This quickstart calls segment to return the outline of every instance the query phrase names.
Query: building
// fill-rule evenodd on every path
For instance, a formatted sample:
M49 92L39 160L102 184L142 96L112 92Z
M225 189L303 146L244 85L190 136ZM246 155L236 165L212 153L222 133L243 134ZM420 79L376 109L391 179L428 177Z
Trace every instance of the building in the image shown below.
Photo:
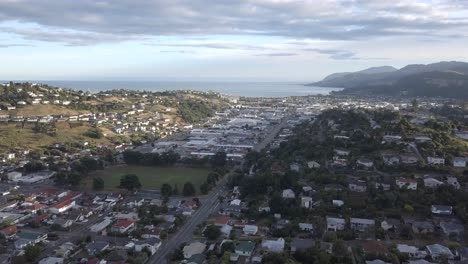
M410 259L423 259L427 256L427 252L425 250L421 250L414 246L410 246L405 244L397 244L397 251L403 254L407 254Z
M109 248L109 242L105 241L94 241L92 242L87 244L86 247L86 251L91 255L95 255L104 251Z
M17 231L17 229L16 225L10 225L0 230L0 234L6 239L9 240L13 239L16 235Z
M135 225L135 221L126 219L120 219L116 221L111 228L111 231L113 232L122 233L120 234L126 233L131 230L132 230Z
M430 245L427 245L426 248L430 255L432 259L436 261L442 258L453 259L454 259L455 256L454 255L449 248L446 247L439 244L434 244Z
M63 264L64 262L64 258L58 257L47 257L43 259L38 262L38 264Z
M258 231L258 227L255 225L245 225L243 228L243 233L247 235L256 235Z
M56 204L48 209L49 211L50 212L54 214L59 214L64 212L70 209L74 206L75 206L75 202L74 200L66 199Z
M255 242L249 241L240 241L238 245L235 248L235 253L241 256L250 257L255 249Z
M183 254L185 259L188 259L194 255L203 253L204 252L206 248L206 244L196 241L197 242L193 242L187 245L183 248Z
M282 198L287 199L293 199L295 198L295 194L293 190L291 189L287 189L283 190L282 194Z
M313 204L313 200L312 197L304 196L302 196L301 199L301 207L308 209L311 209Z
M279 238L276 240L267 240L269 239L262 240L261 246L263 247L261 248L269 252L273 252L278 253L283 252L285 244L285 240L283 238Z
M367 190L367 183L365 181L359 180L358 181L354 181L348 184L348 187L350 191L357 192L366 192Z
M346 221L342 218L326 217L327 226L327 230L330 231L335 231L344 230L345 228Z
M423 179L424 183L424 186L428 188L436 188L444 184L445 183L441 181L431 177L430 177Z
M429 165L443 165L445 164L445 160L444 158L436 157L427 157L427 161Z
M315 246L315 241L312 239L294 238L291 242L291 251L292 253L309 250Z
M432 214L437 215L452 215L452 206L440 205L433 205L432 204L431 209Z
M418 184L416 180L415 179L405 178L398 178L396 181L396 185L397 185L399 189L416 190L417 190L417 186Z
M375 220L371 219L352 218L350 218L350 225L353 230L362 231L364 231L374 226L375 224Z
M146 248L150 253L151 251L151 255L155 254L161 245L161 240L157 238L148 238L148 239L136 241L135 244L135 250L136 252L140 252L144 249Z
M464 157L455 157L453 160L453 167L458 168L465 168L466 166L466 158Z

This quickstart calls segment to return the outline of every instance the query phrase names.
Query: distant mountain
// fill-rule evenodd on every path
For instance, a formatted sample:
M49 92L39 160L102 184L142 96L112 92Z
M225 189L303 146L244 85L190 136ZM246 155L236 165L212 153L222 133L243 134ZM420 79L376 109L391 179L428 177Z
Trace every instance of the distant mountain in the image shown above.
M364 95L381 95L414 96L439 97L466 99L468 98L468 74L453 70L455 71L437 71L417 73L406 76L391 84L383 85L379 85L357 86L345 89L337 93L341 94Z
M325 77L323 81L322 82L326 81L330 81L334 79L340 78L351 74L371 74L384 73L396 71L397 69L391 66L381 66L379 67L373 67L363 70L354 73L352 72L334 73Z
M378 86L383 86L395 84L398 81L404 77L416 74L428 72L451 72L463 74L468 74L468 63L455 61L453 62L442 62L425 65L420 64L408 65L398 70L392 67L388 66L370 68L365 70L351 73L343 73L333 74L328 76L320 82L306 84L312 86L345 88L357 87Z

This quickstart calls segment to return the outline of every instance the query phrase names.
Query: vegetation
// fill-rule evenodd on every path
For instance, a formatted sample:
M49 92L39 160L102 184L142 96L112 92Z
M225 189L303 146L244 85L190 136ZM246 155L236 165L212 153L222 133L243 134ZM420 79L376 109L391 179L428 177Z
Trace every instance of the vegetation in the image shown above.
M186 182L183 187L182 195L183 194L185 196L192 196L196 194L196 190L193 184L194 183L188 182Z
M122 188L126 189L130 191L134 191L141 188L142 185L141 184L137 175L133 174L126 174L121 177L119 187Z

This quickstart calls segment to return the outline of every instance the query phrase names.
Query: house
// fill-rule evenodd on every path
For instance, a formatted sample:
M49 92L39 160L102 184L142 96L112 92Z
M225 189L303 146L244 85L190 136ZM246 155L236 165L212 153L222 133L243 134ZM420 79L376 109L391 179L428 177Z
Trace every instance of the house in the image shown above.
M299 223L298 225L300 230L306 232L312 232L314 228L312 224L308 223Z
M353 181L350 183L348 185L349 190L355 192L366 192L367 190L367 184L366 182L361 180L356 180L358 181Z
M452 206L440 205L433 205L432 204L431 209L432 214L439 215L452 215Z
M345 228L346 221L342 218L326 217L327 226L327 230L329 231L333 231L344 230Z
M285 199L293 199L295 198L295 194L293 190L291 189L287 189L283 190L282 194L282 198Z
M354 218L350 218L350 225L352 229L359 231L364 231L374 226L375 224L375 220L371 219Z
M285 244L285 240L281 237L276 240L267 240L269 239L262 240L261 247L265 250L269 252L273 252L278 253L283 252Z
M401 140L402 138L401 136L397 135L384 135L382 139L384 140L382 141L389 142L396 142Z
M161 240L157 238L146 238L148 239L136 241L135 244L135 251L138 252L142 252L145 248L151 252L151 255L155 254L161 245Z
M312 208L313 202L312 197L304 196L302 196L301 199L301 207L308 209L311 209Z
M436 188L444 184L445 183L441 181L431 177L427 177L429 178L424 178L424 186L428 188Z
M10 225L0 230L0 234L7 240L13 239L16 235L17 231L17 229L16 225Z
M373 161L368 159L358 159L356 162L358 167L363 167L361 168L369 169L373 167L374 165Z
M250 257L255 249L255 242L249 241L240 241L238 245L235 248L235 253L241 256Z
M255 235L258 231L258 227L255 225L245 225L243 228L243 233L247 235Z
M59 248L55 250L56 255L62 257L66 257L70 255L73 251L76 248L74 244L70 242L67 242L59 246Z
M385 191L389 191L391 188L391 183L383 181L378 181L380 182L375 182L375 189Z
M74 200L66 199L62 201L57 203L53 206L48 209L51 213L55 214L59 214L64 212L70 209L74 206L75 206L75 202Z
M135 221L126 219L118 219L111 228L111 231L114 232L120 233L122 234L127 232L131 230L135 225Z
M399 156L390 154L382 154L382 158L385 165L388 166L394 166L399 165L400 161L400 160Z
M334 151L336 155L341 156L349 156L351 152L349 150L341 149L335 149Z
M401 154L400 157L401 163L408 165L412 165L417 163L418 161L418 157L413 154Z
M461 188L461 187L460 183L459 183L457 178L453 176L448 176L447 179L447 184L452 186L454 189L458 189L457 190Z
M219 227L226 225L228 225L230 222L230 217L228 216L220 215L222 216L217 216L214 220L214 225L217 226L221 226Z
M417 184L418 186L416 179L404 178L401 177L396 180L396 185L397 185L399 189L416 190L417 190Z
M290 170L295 172L299 172L300 170L300 165L298 163L294 163L290 165Z
M161 229L154 228L152 229L147 229L143 231L142 232L142 238L156 238L160 239Z
M444 221L440 223L440 227L445 236L451 239L458 240L459 240L464 237L463 236L464 230L464 226L460 224L457 223L447 222Z
M335 206L340 207L344 205L344 201L340 200L332 200L332 204Z
M309 169L316 169L320 168L321 165L318 162L314 161L310 161L306 163L308 164L307 165Z
M38 264L63 264L64 262L64 258L58 257L47 257L43 259L38 262Z
M224 236L222 237L229 237L233 228L232 226L228 225L225 225L221 226L220 230L222 235Z
M432 259L436 261L442 258L454 259L454 256L450 249L442 245L438 244L434 244L430 245L427 245L426 248L430 255Z
M433 233L435 229L434 225L431 222L427 221L414 221L411 226L412 226L412 229L415 234L424 234Z
M66 229L64 228L68 228L71 227L74 221L69 219L60 218L56 218L53 222L54 225L61 226L59 227Z
M19 249L23 248L28 245L34 245L38 243L42 242L47 239L47 233L36 232L30 231L21 231L23 232L18 232L17 235L18 239L15 242L15 246L18 250Z
M193 255L183 263L190 264L205 264L206 262L206 256L203 254L197 254Z
M445 164L445 160L444 158L436 157L429 157L431 156L427 157L427 161L429 165L443 165Z
M456 249L456 253L457 257L461 260L459 261L467 261L468 259L468 247L459 247L457 248Z
M466 158L464 157L455 157L453 160L453 167L458 168L465 168L466 166Z
M411 259L423 259L427 256L427 252L425 250L421 250L414 246L410 246L405 244L397 244L397 246L396 248L399 253L409 255L407 256Z
M291 242L291 251L292 253L309 250L315 246L315 241L312 239L306 239L298 238L294 238Z
M197 242L193 242L185 246L184 245L183 252L184 258L188 259L194 255L203 253L204 252L206 248L206 244L196 241Z
M375 259L377 260L365 261L365 264L391 264L391 263L383 261L379 259Z
M109 242L105 241L94 241L92 242L87 244L86 247L86 251L91 255L95 255L104 251L109 248Z
M12 181L16 181L22 177L22 174L23 173L14 171L12 172L7 173L7 176L8 180Z
M401 223L399 219L391 218L385 218L381 223L381 228L385 231L389 231L389 230L393 231L397 231L397 230L401 225Z

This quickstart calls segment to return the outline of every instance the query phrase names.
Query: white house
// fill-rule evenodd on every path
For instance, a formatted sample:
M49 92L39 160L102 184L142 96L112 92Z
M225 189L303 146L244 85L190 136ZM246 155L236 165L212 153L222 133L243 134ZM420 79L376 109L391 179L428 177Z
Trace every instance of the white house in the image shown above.
M74 200L66 199L56 204L48 209L51 213L55 214L59 214L64 212L70 209L74 206L75 206L75 202Z
M245 225L243 229L243 233L247 235L255 235L258 231L258 227L255 225Z
M295 194L293 190L291 189L287 189L283 190L282 194L282 198L287 199L293 199L295 198Z
M353 218L350 218L350 224L352 229L360 231L364 231L369 228L374 226L375 225L375 221L372 219Z
M301 207L309 209L312 208L313 201L312 197L304 196L302 196L301 199Z
M453 167L460 168L465 168L466 166L466 158L464 157L455 157L453 160Z
M457 178L453 176L448 176L447 179L447 184L451 185L455 189L460 189L461 186L460 183L459 183Z
M440 205L432 205L431 208L431 212L436 215L451 215L452 213L452 206Z
M418 248L414 246L410 246L405 244L397 244L397 251L401 253L406 254L408 255L410 259L423 259L427 256L427 252L423 250L419 250Z
M427 161L429 165L443 165L445 164L445 160L444 158L436 157L427 157Z
M424 183L424 186L428 188L436 188L444 184L445 183L441 181L431 177L430 177L423 179Z
M326 217L327 226L327 230L329 231L333 231L344 230L346 222L345 219L341 218L330 217Z
M285 244L285 240L283 238L279 238L276 240L268 240L266 239L262 241L261 245L264 250L271 252L277 252L275 253L283 252Z

